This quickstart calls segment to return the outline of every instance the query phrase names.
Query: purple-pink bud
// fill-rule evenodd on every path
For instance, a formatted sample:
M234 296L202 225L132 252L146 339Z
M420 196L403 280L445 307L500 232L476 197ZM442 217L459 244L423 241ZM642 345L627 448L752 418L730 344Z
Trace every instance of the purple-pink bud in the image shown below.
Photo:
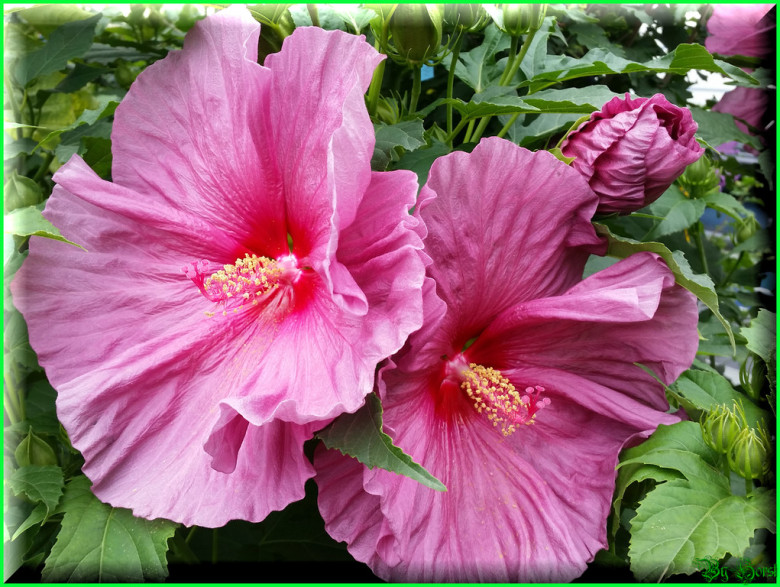
M565 157L576 157L571 166L582 174L599 197L598 214L619 213L626 214L639 209L656 200L690 164L698 159L704 151L694 137L697 127L689 110L672 104L661 93L649 98L631 98L627 93L625 98L615 97L578 129L571 133L560 147Z

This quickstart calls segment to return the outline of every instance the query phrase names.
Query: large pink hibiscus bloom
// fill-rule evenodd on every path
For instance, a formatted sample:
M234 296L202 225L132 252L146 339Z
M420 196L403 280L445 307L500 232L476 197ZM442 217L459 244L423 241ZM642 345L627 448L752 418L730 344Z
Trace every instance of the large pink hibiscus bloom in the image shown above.
M637 254L583 280L583 267L589 250L602 252L590 220L598 201L578 173L545 152L532 153L500 139L483 140L471 154L455 153L435 161L421 196L420 213L427 226L426 250L432 259L425 291L425 324L382 372L379 384L387 429L394 441L447 486L447 492L437 492L400 475L367 468L335 451L320 450L315 457L320 509L330 535L347 543L351 553L385 579L408 581L567 581L577 577L606 541L606 520L613 492L618 453L626 443L648 436L658 425L679 420L668 413L663 387L633 363L644 364L669 383L691 364L697 347L697 308L694 296L676 285L663 260L650 253Z
M113 134L113 182L101 181L78 156L59 169L45 215L69 238L87 250L33 236L29 255L13 285L14 300L28 322L31 343L57 392L58 415L86 462L84 469L98 498L147 518L164 517L190 525L219 526L234 518L255 521L303 496L304 482L315 473L302 451L303 442L337 414L357 410L373 387L376 364L399 348L422 321L421 225L408 213L418 190L413 172L372 173L373 131L362 97L381 56L360 37L313 28L298 29L262 67L256 62L259 27L245 8L234 7L201 21L186 37L184 48L146 69L117 109Z

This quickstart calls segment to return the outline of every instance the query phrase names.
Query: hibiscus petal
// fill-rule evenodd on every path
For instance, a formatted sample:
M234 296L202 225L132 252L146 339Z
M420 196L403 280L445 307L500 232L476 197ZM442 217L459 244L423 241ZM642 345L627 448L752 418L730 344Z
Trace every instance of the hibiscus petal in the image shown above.
M459 151L437 159L432 166L428 182L421 195L429 203L419 212L427 225L426 252L434 260L428 274L437 281L437 292L447 304L452 316L457 316L458 323L449 326L459 333L450 338L462 344L476 334L474 330L508 307L524 300L563 292L580 279L589 252L604 250L590 223L598 199L578 173L546 152L530 152L502 139L483 139L470 155ZM523 170L522 181L518 181L518 168ZM430 191L439 195L430 200Z
M696 325L698 320L696 299L691 293L674 284L674 277L661 258L651 253L638 253L585 279L563 295L519 304L498 317L468 350L469 360L479 363L486 361L496 369L520 369L524 375L529 368L552 368L576 374L613 390L609 397L616 401L618 396L627 395L660 410L668 409L662 386L633 363L639 363L653 370L662 381L669 384L691 365L698 346ZM528 384L547 385L528 374ZM583 398L585 405L591 399Z
M256 63L259 25L244 7L232 7L198 23L187 36L183 50L171 54L147 68L137 79L116 111L112 134L113 182L144 194L145 205L186 212L210 222L260 254L275 258L287 251L284 199L280 187L269 123L268 104L271 72ZM235 256L221 262L234 262Z
M328 532L338 539L348 541L352 554L386 580L453 582L568 581L578 576L599 549L606 545L605 523L613 491L617 456L626 439L637 434L647 436L666 415L648 410L644 420L634 417L631 424L591 412L563 399L533 426L525 426L507 439L480 417L445 423L438 416L424 380L388 371L387 384L393 391L385 400L384 420L393 432L394 442L445 483L448 492L437 492L390 472L363 469L363 496L355 485L360 471L353 461L332 453L318 452L315 458L320 507Z
M362 37L335 31L325 31L317 27L302 27L286 39L281 52L267 56L265 64L274 72L270 106L270 114L273 125L275 154L282 178L289 228L296 253L301 248L301 260L321 271L336 302L353 313L364 314L367 308L364 294L334 257L338 246L338 231L352 223L364 192L371 179L370 162L374 144L374 132L363 100L375 67L383 59Z
M205 299L180 270L180 253L171 253L162 247L173 240L172 234L96 207L58 185L47 204L46 215L69 237L79 241L88 253L51 239L31 238L29 255L11 286L15 303L28 321L31 342L53 386L58 390L58 415L75 447L85 456L84 472L93 482L94 494L110 504L133 509L136 515L152 518L163 517L187 524L217 526L235 518L259 521L269 513L303 497L303 483L313 474L302 452L303 443L310 435L312 428L275 423L261 429L248 428L233 476L220 473L209 467L211 458L203 449L207 433L219 416L214 407L241 375L246 361L227 342L243 348L248 331L234 331L203 314ZM92 185L97 190L102 185L111 195L110 183ZM103 181L84 174L86 183ZM160 248L145 246L150 242L160 243Z

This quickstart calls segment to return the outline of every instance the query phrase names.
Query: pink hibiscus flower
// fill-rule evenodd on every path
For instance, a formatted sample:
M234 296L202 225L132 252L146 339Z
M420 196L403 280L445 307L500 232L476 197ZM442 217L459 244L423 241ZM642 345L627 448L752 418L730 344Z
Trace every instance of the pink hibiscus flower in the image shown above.
M741 55L752 57L766 57L772 54L774 50L774 33L775 23L774 16L768 14L774 4L716 4L706 24L709 35L705 40L705 46L708 51L726 56Z
M319 450L315 458L320 508L328 532L384 579L402 581L568 581L580 575L606 541L606 521L613 493L618 453L627 443L646 437L659 425L679 420L668 413L663 387L633 363L644 364L669 383L691 364L698 344L696 299L674 283L673 275L657 255L639 253L583 280L581 275L589 251L604 252L590 222L598 200L578 173L545 152L532 153L501 139L484 139L471 154L455 153L436 160L421 194L420 213L427 226L426 250L432 259L425 288L425 324L381 372L379 384L387 430L397 444L445 484L447 492L436 492L400 475L367 468L335 451Z
M409 213L418 188L413 172L372 173L373 131L363 97L380 56L363 38L314 28L298 29L262 67L256 63L259 26L244 7L232 7L202 21L186 36L184 48L146 69L116 111L113 134L113 183L101 180L76 156L55 174L56 186L44 213L64 234L87 250L33 236L29 255L12 286L15 303L27 320L31 343L58 394L57 412L74 445L85 457L84 469L98 498L147 518L165 517L188 525L219 526L234 518L256 521L304 496L304 482L315 473L302 451L304 441L336 415L357 410L373 387L376 364L400 348L410 332L421 326L424 267L420 257L422 226Z

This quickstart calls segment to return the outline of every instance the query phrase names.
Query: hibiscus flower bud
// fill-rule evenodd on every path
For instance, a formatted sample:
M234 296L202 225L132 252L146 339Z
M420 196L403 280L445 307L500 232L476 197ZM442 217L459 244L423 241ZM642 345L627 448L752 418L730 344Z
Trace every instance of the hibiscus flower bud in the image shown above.
M705 155L688 166L682 175L677 180L682 192L686 197L693 198L702 198L719 186L720 181L720 177L717 171L712 165L708 157Z
M706 443L717 452L721 454L726 454L740 433L742 428L740 424L740 419L736 413L724 405L719 405L717 408L711 411L702 423L703 436Z
M650 204L663 194L688 165L699 159L705 150L694 140L697 127L689 110L672 104L660 93L650 98L631 98L627 93L625 98L615 97L599 111L592 114L589 120L568 136L561 146L562 155L575 158L571 166L583 175L599 198L597 214L621 213L626 214Z
M546 12L546 5L542 4L505 4L502 6L503 26L503 30L509 34L516 37L523 35L540 28L543 22Z
M769 472L769 458L771 450L771 444L765 430L759 426L759 429L746 428L742 430L728 452L728 460L730 468L745 479L756 479L762 477Z
M736 244L740 244L752 237L760 228L760 226L754 215L750 215L738 222L736 226L735 240Z
M457 27L467 31L475 31L481 29L489 20L487 13L480 4L445 4L443 18L445 24L453 28Z
M21 467L33 465L37 466L58 465L57 458L51 446L45 441L36 435L30 430L28 434L20 443L16 449L14 455L18 465Z
M441 7L437 5L413 4L399 4L391 17L389 29L394 46L401 57L414 64L420 64L435 55L441 45L443 16Z

